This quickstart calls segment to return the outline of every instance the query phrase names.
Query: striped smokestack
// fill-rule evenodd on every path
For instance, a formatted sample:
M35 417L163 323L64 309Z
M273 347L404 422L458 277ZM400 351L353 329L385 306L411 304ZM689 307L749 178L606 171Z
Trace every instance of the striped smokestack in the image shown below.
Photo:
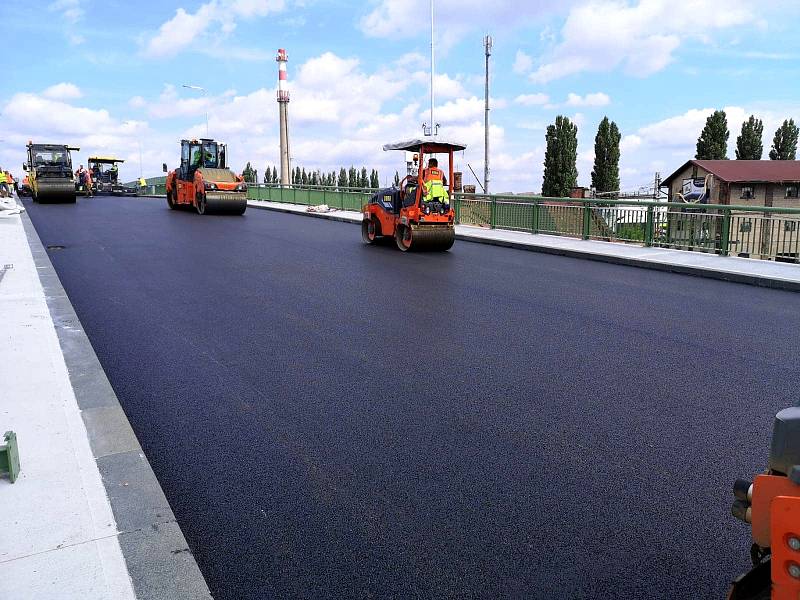
M280 136L281 186L289 186L291 182L291 174L288 128L288 110L289 96L287 70L288 57L285 49L279 49L276 59L278 63L279 71L277 99L279 106Z

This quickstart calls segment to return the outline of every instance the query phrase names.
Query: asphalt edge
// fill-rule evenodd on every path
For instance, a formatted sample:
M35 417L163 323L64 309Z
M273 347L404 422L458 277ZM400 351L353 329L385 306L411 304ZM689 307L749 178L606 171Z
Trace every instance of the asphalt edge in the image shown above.
M96 463L117 524L118 538L137 600L189 600L212 599L211 593L152 469L82 326L27 212L22 212L21 219L63 355Z
M511 248L521 250L619 265L700 277L717 280L796 292L800 291L800 283L773 278L727 272L686 265L676 265L660 263L638 258L616 256L572 249L541 246L511 241L483 238L457 233L455 237L460 241ZM248 208L308 216L359 225L359 223L348 218L326 213L302 212L270 206L261 206L248 203Z

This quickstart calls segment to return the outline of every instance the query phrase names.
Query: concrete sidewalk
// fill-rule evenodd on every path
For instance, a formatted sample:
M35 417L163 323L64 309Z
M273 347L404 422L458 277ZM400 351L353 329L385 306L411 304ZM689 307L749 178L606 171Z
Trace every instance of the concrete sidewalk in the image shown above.
M0 431L14 430L18 437L21 473L14 485L0 477L0 505L4 519L0 539L0 597L18 600L50 598L92 600L211 598L209 591L168 504L27 215L0 215Z
M567 237L519 232L462 225L456 225L456 236L458 240L502 246L525 250L679 273L747 284L796 291L800 291L800 265L734 257L723 257L708 253L639 246L624 243L584 240ZM286 204L255 200L248 200L249 207L304 215L359 224L363 218L360 212L338 210L327 213L307 213L307 206Z

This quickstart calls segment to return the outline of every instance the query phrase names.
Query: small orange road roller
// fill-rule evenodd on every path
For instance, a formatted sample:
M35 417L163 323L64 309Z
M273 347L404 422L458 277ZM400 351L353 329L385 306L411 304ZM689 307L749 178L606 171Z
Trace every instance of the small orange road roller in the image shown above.
M466 149L465 145L431 138L410 140L405 142L385 145L384 150L397 150L414 153L419 166L402 180L400 186L379 190L362 209L362 239L369 244L374 244L382 238L393 239L401 251L443 251L452 248L455 238L454 224L455 214L451 200L454 179L453 152ZM439 167L436 155L446 155L448 163L448 177ZM427 158L429 164L423 167Z
M781 410L775 417L768 467L765 473L756 476L753 481L737 480L734 485L735 500L732 507L733 516L751 525L753 543L751 549L752 569L735 580L728 595L728 600L800 600L800 406Z

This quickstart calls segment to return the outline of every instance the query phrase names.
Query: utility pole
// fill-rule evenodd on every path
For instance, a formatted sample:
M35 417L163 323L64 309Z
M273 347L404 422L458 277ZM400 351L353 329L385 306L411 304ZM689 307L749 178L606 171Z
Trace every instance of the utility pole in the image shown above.
M484 39L485 57L485 148L484 171L484 194L489 194L490 170L489 156L490 154L490 118L489 120L490 108L489 92L490 86L490 58L493 46L492 36L486 35Z
M660 198L661 176L660 172L656 172L654 180L654 199L659 200Z
M209 136L209 126L208 115L207 94L207 90L201 86L184 84L183 85L184 88L200 91L204 95L205 110L206 132L207 139Z
M435 95L434 81L435 75L435 29L434 0L430 0L431 22L431 92L430 123L431 129L434 131L433 135L436 135L435 130L434 107Z

